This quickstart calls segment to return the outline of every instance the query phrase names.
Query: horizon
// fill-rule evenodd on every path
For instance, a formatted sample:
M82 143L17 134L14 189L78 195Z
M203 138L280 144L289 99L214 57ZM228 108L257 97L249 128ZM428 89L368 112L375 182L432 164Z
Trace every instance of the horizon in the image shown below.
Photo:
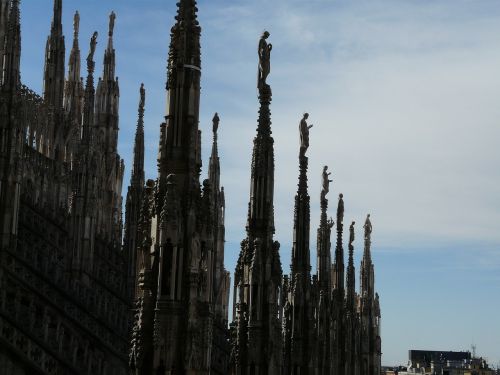
M500 132L500 107L496 100L500 95L500 4L484 0L482 10L465 0L415 3L384 0L378 3L314 0L308 9L298 1L279 0L270 5L261 0L247 4L243 1L218 0L199 3L199 17L202 28L202 89L200 123L205 177L211 142L211 119L215 111L220 115L219 146L221 165L221 181L227 197L225 266L232 276L245 226L249 193L251 149L257 120L258 101L256 95L257 43L262 30L269 29L273 46L269 82L274 91L271 112L276 151L275 206L276 240L280 241L283 270L288 274L292 236L293 203L298 175L299 122L303 112L310 113L309 192L311 199L311 265L315 270L315 233L318 223L321 166L328 164L332 173L329 214L334 217L337 193L343 192L346 205L346 219L357 221L355 247L357 274L362 250L361 229L365 215L370 212L373 225L372 251L378 292L381 300L383 365L405 365L409 349L468 351L471 345L494 366L500 362L500 323L496 317L500 302L494 298L500 289L500 235L497 224L500 218L500 156L495 146ZM83 58L88 53L88 41L93 30L100 31L96 54L96 76L100 75L109 14L113 9L117 15L114 42L121 93L119 151L125 162L124 196L128 188L140 84L144 81L146 92L145 139L146 143L145 178L155 178L159 126L165 114L166 57L175 7L157 0L147 1L148 9L143 9L144 3L111 0L82 2L66 0L62 6L67 60L71 46L73 11L80 10L80 47ZM52 0L21 3L22 46L21 73L22 82L41 95L45 41L50 29Z

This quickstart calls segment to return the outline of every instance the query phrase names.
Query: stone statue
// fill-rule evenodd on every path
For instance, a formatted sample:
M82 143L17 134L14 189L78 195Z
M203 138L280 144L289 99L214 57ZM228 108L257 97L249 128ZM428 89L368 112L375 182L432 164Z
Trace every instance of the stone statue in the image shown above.
M349 229L350 233L349 242L349 246L351 246L355 239L354 227L355 223L353 220L352 222Z
M337 213L337 223L339 224L343 222L344 212L344 208L343 193L339 194L339 199Z
M87 61L93 61L94 56L97 42L97 38L98 34L96 30L93 34L93 35L91 38L90 45L90 49L89 54L87 58Z
M306 152L309 146L309 131L313 126L312 124L310 125L307 124L307 120L309 116L309 114L308 113L304 113L302 120L301 119L299 127L300 133L300 151L301 155L305 155Z
M268 44L266 40L267 40L270 35L269 31L264 31L260 39L258 48L259 62L258 89L259 88L266 84L266 79L270 72L270 55L272 48L272 44Z
M144 83L141 83L140 92L140 107L144 108L145 104L145 92Z
M325 198L329 191L329 183L333 181L334 180L330 180L329 177L331 174L331 172L327 172L328 168L328 166L324 166L322 174L322 197Z
M215 134L217 133L220 120L217 111L214 116L212 122L213 120L213 133Z
M365 239L369 239L371 235L372 231L372 225L370 219L370 214L368 214L364 225L365 233Z

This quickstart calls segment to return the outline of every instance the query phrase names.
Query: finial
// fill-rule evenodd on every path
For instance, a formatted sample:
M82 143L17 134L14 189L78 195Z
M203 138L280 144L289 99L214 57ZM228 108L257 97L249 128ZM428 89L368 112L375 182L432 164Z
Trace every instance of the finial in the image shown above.
M116 18L116 14L112 11L109 17L109 34L108 32L109 37L111 37L113 36L115 21Z
M220 119L217 112L216 112L212 120L213 124L213 131L214 135L217 134L219 124L220 120Z
M74 29L74 38L77 39L78 37L79 32L80 16L78 10L77 10L74 15L74 21L73 25Z

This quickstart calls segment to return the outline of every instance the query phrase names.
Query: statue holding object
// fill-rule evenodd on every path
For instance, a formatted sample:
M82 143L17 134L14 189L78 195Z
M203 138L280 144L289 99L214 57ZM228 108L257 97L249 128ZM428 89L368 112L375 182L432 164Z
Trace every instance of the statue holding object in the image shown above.
M310 125L307 124L307 120L309 116L309 114L308 113L304 113L302 120L301 119L299 127L300 133L300 154L301 156L305 156L305 154L309 146L309 131L313 126L312 124Z
M327 172L328 168L328 166L324 166L322 174L322 184L321 199L322 201L326 199L326 196L329 192L329 184L334 180L330 180L329 177L331 174L331 172Z
M270 55L272 48L272 44L268 44L266 40L267 40L270 35L269 31L264 31L260 39L258 48L259 62L258 85L259 89L263 87L266 83L266 79L270 72Z

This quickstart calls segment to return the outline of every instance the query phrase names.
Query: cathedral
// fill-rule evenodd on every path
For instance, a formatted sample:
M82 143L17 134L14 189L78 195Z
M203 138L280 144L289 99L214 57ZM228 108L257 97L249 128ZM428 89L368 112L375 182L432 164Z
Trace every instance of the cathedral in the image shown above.
M160 126L156 179L145 179L144 115L146 107L146 88L139 87L137 121L130 180L124 200L122 194L125 163L118 153L119 105L120 94L113 40L116 13L110 13L107 39L94 32L90 37L82 71L78 12L74 14L72 46L67 61L62 22L62 0L53 0L53 16L46 45L41 96L23 84L20 68L21 51L20 0L0 0L0 373L8 375L193 375L197 374L264 375L377 375L381 374L380 310L371 255L372 225L368 214L363 227L363 251L358 292L354 262L355 222L349 223L346 265L344 250L344 196L339 195L335 222L328 214L330 174L324 166L320 197L321 217L316 239L316 272L312 272L310 244L310 198L308 190L308 160L309 136L308 113L299 123L298 182L294 205L294 220L290 274L283 274L279 243L274 238L274 141L271 128L272 89L267 80L271 70L272 45L268 41L270 33L264 31L258 43L258 117L250 171L250 191L246 230L233 276L225 267L225 198L218 149L219 115L213 115L211 152L206 173L202 174L201 135L199 124L201 65L201 31L196 0L178 0L168 55L166 88L167 112ZM95 80L95 56L97 41L105 39L102 74ZM337 231L333 260L331 252L331 229Z

